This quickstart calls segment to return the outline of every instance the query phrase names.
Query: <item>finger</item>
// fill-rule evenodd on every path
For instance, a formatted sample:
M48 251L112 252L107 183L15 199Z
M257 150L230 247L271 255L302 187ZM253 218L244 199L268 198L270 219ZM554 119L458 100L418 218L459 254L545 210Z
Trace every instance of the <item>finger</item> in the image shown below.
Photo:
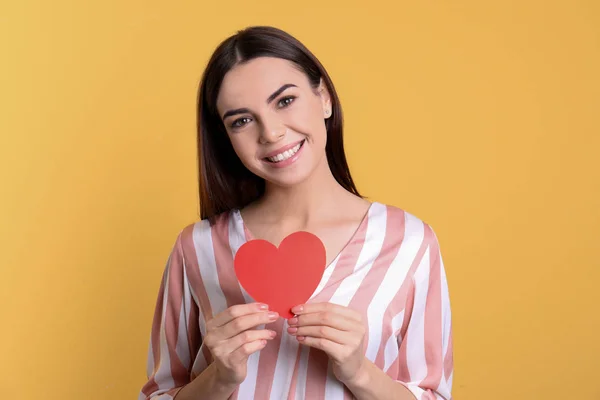
M249 330L242 332L235 336L223 342L218 346L214 349L215 355L226 355L234 352L241 347L247 343L253 342L261 340L272 340L276 335L275 331L264 329L259 330Z
M297 305L290 310L296 315L302 315L321 312L329 312L333 313L352 319L356 321L361 321L361 316L358 312L347 307L341 306L336 304L325 302L319 303L312 303Z
M321 338L299 336L298 339L299 343L318 349L322 350L334 359L339 359L338 355L342 353L344 346L340 344L334 342L327 339Z
M276 321L279 316L278 312L260 312L241 316L231 321L219 328L215 336L222 341L233 337L244 331L249 330L263 324L268 324Z
M300 315L289 320L289 325L298 327L303 326L324 325L343 331L354 331L358 329L359 323L355 320L331 311L320 312Z
M267 344L267 340L263 339L250 342L246 343L241 346L232 353L230 359L233 364L241 363L246 361L251 354L264 348Z
M352 344L354 335L348 332L335 329L328 326L303 326L298 328L292 327L288 328L288 333L294 336L301 337L323 338L342 345Z
M242 316L254 313L267 311L269 307L265 304L259 303L251 303L249 304L245 304L235 305L230 307L224 311L218 314L207 322L207 330L225 325L234 319Z

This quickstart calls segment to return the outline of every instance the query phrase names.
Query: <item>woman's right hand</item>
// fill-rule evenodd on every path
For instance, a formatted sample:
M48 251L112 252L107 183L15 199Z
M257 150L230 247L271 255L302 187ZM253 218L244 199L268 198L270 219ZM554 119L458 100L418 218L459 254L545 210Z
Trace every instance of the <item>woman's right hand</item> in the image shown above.
M238 385L242 383L247 373L247 360L250 355L264 348L267 342L276 336L276 332L266 329L253 329L262 324L267 324L276 321L279 316L277 312L269 312L267 305L256 303L235 305L220 313L206 323L207 332L203 342L208 348L213 356L218 380L222 383Z

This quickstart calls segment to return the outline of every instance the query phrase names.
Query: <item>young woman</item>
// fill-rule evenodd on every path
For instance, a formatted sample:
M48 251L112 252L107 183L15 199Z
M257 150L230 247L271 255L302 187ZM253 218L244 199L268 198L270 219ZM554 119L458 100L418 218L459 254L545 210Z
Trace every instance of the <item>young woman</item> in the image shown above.
M437 240L431 227L402 209L363 199L353 183L343 150L341 105L329 75L313 54L289 34L271 27L250 27L225 40L214 53L204 73L200 87L198 105L198 130L201 221L184 228L177 238L162 278L151 332L147 377L139 399L333 399L450 399L453 373L451 315L446 276ZM312 232L324 242L327 258L323 279L309 301L291 309L296 317L287 321L252 299L239 284L232 267L235 253L245 241L260 238L277 245L289 234L301 230Z

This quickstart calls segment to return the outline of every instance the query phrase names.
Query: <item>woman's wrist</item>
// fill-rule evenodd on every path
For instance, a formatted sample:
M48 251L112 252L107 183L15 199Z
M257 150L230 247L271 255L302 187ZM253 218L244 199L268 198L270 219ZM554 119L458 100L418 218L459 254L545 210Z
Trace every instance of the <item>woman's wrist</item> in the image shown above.
M369 365L370 361L365 357L364 357L359 368L352 378L341 382L345 385L352 391L355 389L359 389L363 388L368 387L370 380L370 376Z
M215 388L216 393L232 393L239 385L238 383L232 382L221 375L218 370L215 363L213 363L209 366L213 368L213 377Z
M415 396L406 387L395 381L368 359L365 357L360 367L352 379L342 383L352 392L357 399L362 400L384 400L388 399L401 400L416 400Z
M182 388L177 394L174 400L197 400L204 397L204 393L211 393L211 399L220 400L227 400L239 385L225 381L220 378L215 364L212 363L198 376L191 382Z

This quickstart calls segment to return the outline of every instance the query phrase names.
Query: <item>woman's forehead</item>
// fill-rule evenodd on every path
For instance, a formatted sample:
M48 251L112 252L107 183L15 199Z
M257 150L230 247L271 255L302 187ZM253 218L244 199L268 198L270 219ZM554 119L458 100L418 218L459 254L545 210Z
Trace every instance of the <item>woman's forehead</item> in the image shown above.
M304 73L294 66L290 61L282 59L269 57L260 57L237 65L226 74L221 85L217 102L219 108L235 105L245 101L266 101L269 95L283 85L288 84L293 84L299 87L307 85L308 81Z

